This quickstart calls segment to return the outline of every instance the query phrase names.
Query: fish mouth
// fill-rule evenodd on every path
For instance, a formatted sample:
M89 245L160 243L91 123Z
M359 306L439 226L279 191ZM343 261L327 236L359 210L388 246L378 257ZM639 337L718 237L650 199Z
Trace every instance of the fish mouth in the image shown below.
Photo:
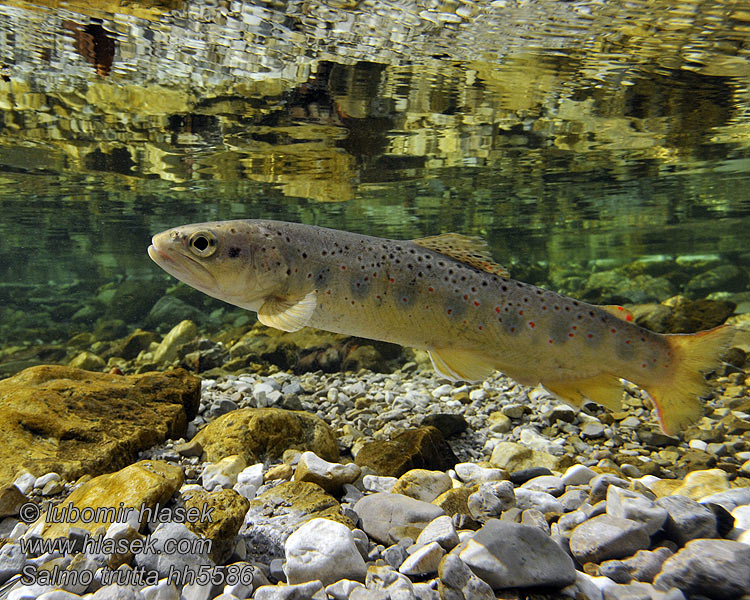
M159 248L157 240L152 237L152 243L148 248L148 255L154 262L171 275L182 281L207 293L212 294L220 290L217 280L211 271L201 263L188 255L178 252L176 256L170 256L170 253Z

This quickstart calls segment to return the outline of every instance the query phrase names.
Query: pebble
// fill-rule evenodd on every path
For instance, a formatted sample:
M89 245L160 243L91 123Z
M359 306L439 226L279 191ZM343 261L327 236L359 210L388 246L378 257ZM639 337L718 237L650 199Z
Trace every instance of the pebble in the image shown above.
M659 506L650 499L640 494L614 486L610 486L607 491L606 508L607 514L617 518L632 520L642 524L649 535L653 535L661 529L667 518L668 512L663 506Z
M576 464L568 468L563 475L561 479L566 486L575 485L586 485L596 476L596 472L585 466L580 464Z
M391 492L395 494L402 494L423 501L430 502L446 491L452 488L452 482L450 476L441 471L435 471L424 469L411 469L399 477L392 489Z
M398 480L396 477L372 475L368 474L363 477L363 486L366 491L375 492L390 493Z
M576 577L574 563L561 547L536 527L492 519L485 524L467 543L458 556L480 577L494 589L536 586L564 587L574 582Z
M482 483L477 491L471 494L468 498L467 502L468 508L472 516L477 520L484 521L493 517L498 517L506 510L516 505L516 498L513 485L510 481L495 481Z
M508 479L508 473L502 469L484 467L471 463L458 463L453 467L457 475L467 486L475 485L490 481L499 481Z
M565 484L561 478L553 475L544 475L535 477L523 483L521 487L525 489L547 493L555 497L561 496L565 491Z
M342 579L348 579L364 582L367 570L365 563L358 549L351 531L347 526L331 520L320 518L314 518L303 525L288 537L285 544L285 554L286 562L284 569L288 583L296 584L307 582L314 579L319 580L325 585L330 585Z
M342 490L343 485L354 481L361 475L361 468L354 463L342 464L329 462L319 457L311 451L301 453L294 475L294 481L308 481L319 485L329 493L337 493Z
M481 579L455 554L449 554L444 557L439 566L438 570L440 581L440 597L448 600L495 600L496 596L488 583Z
M326 596L325 589L322 582L316 580L294 585L268 585L259 587L256 591L253 597L254 600L326 600Z
M224 458L215 463L206 463L203 470L202 476L203 486L206 490L211 491L221 488L230 488L236 484L239 473L246 467L245 459L238 455L233 455Z
M448 552L459 543L459 538L455 528L451 517L447 515L443 515L434 519L424 528L415 541L416 545L428 544L432 542L436 542Z
M545 492L531 490L521 487L515 489L516 507L523 509L534 508L543 513L563 513L564 509L561 502L552 495Z
M418 548L403 561L399 568L399 572L405 575L422 577L430 574L437 573L438 567L442 558L445 554L445 550L441 545L436 542L430 542Z

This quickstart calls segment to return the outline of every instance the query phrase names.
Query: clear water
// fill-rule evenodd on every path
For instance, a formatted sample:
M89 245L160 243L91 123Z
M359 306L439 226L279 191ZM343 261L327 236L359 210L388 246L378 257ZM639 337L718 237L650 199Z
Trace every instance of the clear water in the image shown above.
M328 2L148 1L128 3L42 2L36 4L14 1L0 4L0 345L57 341L96 325L95 318L73 321L72 314L90 298L126 279L167 280L145 253L151 235L173 225L217 219L272 217L403 239L451 231L486 236L497 258L522 279L567 290L548 275L557 268L587 274L638 259L667 260L686 255L711 255L724 262L746 264L750 221L750 10L745 2L624 2L333 0Z

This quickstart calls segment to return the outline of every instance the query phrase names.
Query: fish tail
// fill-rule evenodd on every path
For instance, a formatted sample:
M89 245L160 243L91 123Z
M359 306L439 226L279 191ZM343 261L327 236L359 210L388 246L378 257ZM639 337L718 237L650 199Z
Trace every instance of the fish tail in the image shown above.
M664 336L674 356L674 366L671 376L663 378L659 381L642 386L648 393L655 404L661 428L665 434L672 435L699 419L702 414L702 406L699 397L708 390L709 386L703 375L720 364L720 356L730 344L735 332L733 327L724 325L712 329L692 334L669 334Z

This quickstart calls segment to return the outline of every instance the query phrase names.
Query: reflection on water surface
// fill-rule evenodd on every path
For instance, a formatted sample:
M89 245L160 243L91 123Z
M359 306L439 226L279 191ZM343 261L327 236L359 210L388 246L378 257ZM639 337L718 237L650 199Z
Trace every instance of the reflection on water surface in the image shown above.
M500 263L515 265L514 274L573 293L554 270L567 269L583 278L595 270L645 257L652 261L702 253L743 265L750 211L749 11L744 2L480 2L459 1L173 2L4 2L0 9L0 269L5 307L38 306L55 303L56 293L80 285L90 293L122 277L161 277L144 252L151 234L174 224L224 218L269 217L307 222L393 237L412 237L447 231L480 234L489 240ZM55 291L42 303L38 291L49 283Z

